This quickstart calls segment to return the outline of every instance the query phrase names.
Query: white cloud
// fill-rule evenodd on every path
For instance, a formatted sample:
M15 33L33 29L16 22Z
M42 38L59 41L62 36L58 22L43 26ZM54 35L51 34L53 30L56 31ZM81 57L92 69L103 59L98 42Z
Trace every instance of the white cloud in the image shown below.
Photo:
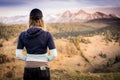
M96 7L100 7L101 4L105 7L105 6L109 6L108 5L104 5L104 4L108 4L110 3L100 3L100 1L94 0L9 0L11 1L7 0L2 0L5 2L9 1L8 2L12 1L11 2L11 3L16 1L16 2L20 3L24 3L24 4L16 6L10 6L8 7L4 6L0 7L0 16L7 16L22 15L29 15L29 12L34 8L38 8L42 10L44 14L51 13L53 13L58 12L56 13L63 12L65 10L74 10L91 8ZM102 2L107 1L109 0L101 0ZM120 1L116 0L114 0L118 2L117 3ZM112 2L112 0L109 1Z

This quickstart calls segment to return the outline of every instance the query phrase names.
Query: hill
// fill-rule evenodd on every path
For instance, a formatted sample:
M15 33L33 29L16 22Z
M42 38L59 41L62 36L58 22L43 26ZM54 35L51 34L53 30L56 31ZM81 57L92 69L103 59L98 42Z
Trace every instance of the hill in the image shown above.
M120 36L120 24L119 20L105 19L101 20L99 19L94 21L94 20L87 22L75 22L55 23L47 24L47 30L51 32L53 35L58 54L57 58L53 61L48 64L50 64L51 74L51 78L54 80L59 80L63 79L66 80L81 80L81 79L85 80L89 79L92 80L100 80L104 79L115 80L119 80L120 64ZM27 25L20 25L16 24L12 25L5 24L1 24L0 27L0 79L3 80L22 80L24 66L24 62L17 59L16 60L15 53L17 42L17 38L19 33L27 29ZM24 49L23 54L27 55Z
M0 24L0 39L4 39L7 40L11 38L15 37L19 35L22 30L23 32L26 28L27 30L27 28L26 24Z
M120 19L98 19L94 20L91 20L87 22L72 22L68 23L70 22L62 23L55 23L47 24L47 27L50 32L57 38L66 37L72 36L75 37L79 35L89 36L91 35L98 34L102 34L106 33L107 29L108 30L112 33L113 36L118 35L119 35L120 28L120 24L118 23L120 23Z

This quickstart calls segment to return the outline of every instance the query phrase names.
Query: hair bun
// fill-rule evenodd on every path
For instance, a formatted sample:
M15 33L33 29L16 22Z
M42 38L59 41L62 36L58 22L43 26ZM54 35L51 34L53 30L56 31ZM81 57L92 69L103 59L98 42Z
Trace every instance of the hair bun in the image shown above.
M30 12L30 19L34 20L38 20L42 18L43 16L42 11L36 8L34 9Z

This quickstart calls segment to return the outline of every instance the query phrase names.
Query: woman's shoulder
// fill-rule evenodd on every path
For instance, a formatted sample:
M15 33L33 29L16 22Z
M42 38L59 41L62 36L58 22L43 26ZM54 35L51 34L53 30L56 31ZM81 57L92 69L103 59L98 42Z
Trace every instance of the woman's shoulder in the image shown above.
M45 31L48 36L51 36L52 35L51 32L47 31Z
M22 31L20 34L20 35L24 35L26 31Z
M20 33L19 36L19 37L23 37L25 35L25 31L24 31Z

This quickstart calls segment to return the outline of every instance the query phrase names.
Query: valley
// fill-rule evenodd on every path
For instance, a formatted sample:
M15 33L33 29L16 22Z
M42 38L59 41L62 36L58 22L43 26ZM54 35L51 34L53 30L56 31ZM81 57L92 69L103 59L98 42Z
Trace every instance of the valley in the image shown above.
M56 23L52 23L46 24L46 27L49 32L53 35L56 46L58 52L58 56L55 60L50 62L49 64L51 71L51 76L52 80L60 80L64 78L64 80L84 80L88 79L93 80L119 80L120 78L119 74L120 70L120 31L120 21L119 19L113 20L102 20L98 19L100 20L94 20L87 22L74 22ZM1 44L0 51L0 80L22 80L22 76L24 67L24 62L20 60L18 60L15 56L15 52L17 43L17 39L20 32L24 31L28 28L26 24L1 24L0 27L0 46ZM23 54L26 55L26 53L25 48Z

